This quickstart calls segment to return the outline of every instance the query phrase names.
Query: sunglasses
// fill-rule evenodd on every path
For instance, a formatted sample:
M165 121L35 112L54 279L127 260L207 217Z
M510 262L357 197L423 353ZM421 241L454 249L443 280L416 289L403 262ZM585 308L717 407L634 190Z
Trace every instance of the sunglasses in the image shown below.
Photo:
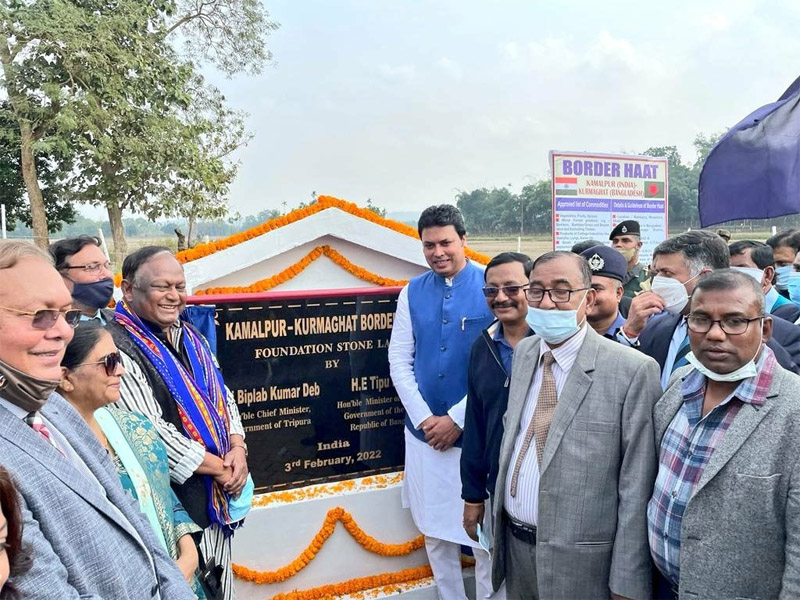
M118 350L105 356L99 361L76 364L75 368L86 365L95 365L102 364L105 370L106 375L110 377L116 374L118 366L121 365L121 356Z
M523 285L516 285L512 286L494 287L489 286L481 288L485 297L490 298L496 297L501 290L507 297L511 298L516 297L525 286Z
M58 320L59 316L63 316L66 322L70 327L74 328L79 324L81 317L81 311L76 309L65 310L53 309L40 309L33 312L20 310L10 307L0 306L1 309L32 317L32 328L39 330L47 330L52 328Z

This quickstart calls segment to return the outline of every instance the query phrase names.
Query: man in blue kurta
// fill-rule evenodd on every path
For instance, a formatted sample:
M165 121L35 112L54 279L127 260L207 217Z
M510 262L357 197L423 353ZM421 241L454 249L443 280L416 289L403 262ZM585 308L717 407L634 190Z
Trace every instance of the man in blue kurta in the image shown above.
M426 550L440 597L444 600L461 600L466 598L460 564L460 545L479 547L463 530L461 520L460 443L465 414L469 352L474 340L494 320L482 294L483 269L465 258L466 232L462 216L456 207L449 205L427 207L420 217L418 227L425 257L432 270L412 279L400 293L389 349L389 360L393 382L406 411L406 452L403 505L410 508L415 524L426 537ZM490 572L486 553L476 553L476 582L478 599L491 596Z

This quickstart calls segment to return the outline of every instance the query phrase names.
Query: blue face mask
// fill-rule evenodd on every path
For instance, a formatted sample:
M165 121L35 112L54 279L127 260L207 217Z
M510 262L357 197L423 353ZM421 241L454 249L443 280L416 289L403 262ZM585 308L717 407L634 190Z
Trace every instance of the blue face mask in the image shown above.
M583 322L577 323L577 314L587 295L588 289L576 310L560 310L556 309L546 310L529 306L526 321L534 333L550 344L559 344L568 339L578 332Z
M254 483L250 474L248 476L247 481L238 498L232 498L229 503L228 510L229 508L230 524L239 521L247 515L251 507L254 489Z
M99 309L108 306L113 294L114 286L113 280L111 278L89 283L84 283L74 282L72 294L72 298L77 302L84 306L94 309Z
M789 275L786 288L789 294L791 300L796 303L800 303L800 272L793 272Z
M786 290L788 285L789 278L793 271L793 265L786 265L775 268L776 280L775 287L781 290Z

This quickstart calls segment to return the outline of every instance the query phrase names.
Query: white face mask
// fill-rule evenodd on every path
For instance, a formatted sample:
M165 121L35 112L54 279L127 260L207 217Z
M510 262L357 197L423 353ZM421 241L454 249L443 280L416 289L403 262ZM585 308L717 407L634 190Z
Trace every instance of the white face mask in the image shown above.
M731 267L731 269L745 274L751 276L761 287L764 275L764 271L756 268L744 267Z
M752 359L734 371L724 374L718 373L709 369L699 361L691 351L686 357L687 362L696 368L701 374L714 381L721 382L735 382L754 377L759 373L755 363L755 359L761 349L760 345Z
M659 275L655 276L650 289L664 300L665 304L665 310L673 314L680 314L688 303L689 297L686 290L685 285L700 275L699 274L689 279L685 282Z

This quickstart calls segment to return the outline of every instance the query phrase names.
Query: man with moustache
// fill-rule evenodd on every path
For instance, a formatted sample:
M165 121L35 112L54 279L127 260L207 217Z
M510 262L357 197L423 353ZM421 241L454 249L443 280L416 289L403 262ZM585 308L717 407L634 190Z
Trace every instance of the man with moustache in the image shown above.
M660 394L656 361L597 334L586 322L586 314L594 304L596 292L591 288L591 270L583 258L568 252L549 252L535 260L526 294L529 305L528 322L536 334L519 342L515 352L494 505L493 583L496 590L505 579L509 599L567 600L597 598L652 598L651 563L647 554L647 526L645 506L652 490L656 461L651 410Z
M415 524L425 536L426 550L440 597L444 600L462 600L466 598L460 562L461 544L479 548L479 544L467 535L461 525L460 477L461 435L466 407L468 358L472 344L493 319L482 292L484 284L483 269L465 257L466 231L462 216L456 207L449 205L430 206L421 214L418 225L424 257L432 269L411 280L399 294L388 353L392 380L406 411L405 446L405 473L402 492L403 506L410 508ZM476 586L478 599L491 596L488 561L479 551L476 555Z
M83 320L96 320L105 325L113 316L113 311L107 309L113 295L114 285L110 262L100 247L100 240L94 236L82 235L77 237L60 240L50 245L49 251L53 258L56 269L61 275L67 288L72 295L74 307L81 311Z
M800 378L780 367L765 341L771 336L772 319L766 312L762 288L748 275L723 268L704 277L696 284L687 318L691 348L687 366L678 370L654 410L655 440L660 447L657 479L647 508L650 549L657 569L667 582L655 597L661 599L800 598L800 489L797 484L800 452Z
M22 599L102 599L139 600L143 598L194 599L191 589L158 540L135 500L123 490L116 472L103 447L81 417L55 390L61 379L61 359L82 313L71 307L72 299L49 255L27 242L2 240L0 244L0 460L13 476L20 496L23 519L23 542L30 552L30 569L12 579L13 587Z
M463 528L472 539L478 541L477 527L479 523L491 540L491 508L486 509L486 503L494 493L503 428L502 419L506 411L513 355L518 342L533 333L526 321L528 307L524 292L533 263L527 255L514 252L505 252L494 257L487 265L484 274L486 283L483 289L486 300L496 319L476 340L472 347L469 360L467 406L462 446L461 467L462 497L464 501Z
M587 262L592 272L592 281L591 286L595 293L595 303L587 313L587 320L589 324L596 332L613 341L617 340L617 335L625 320L620 310L620 303L624 292L622 283L625 279L627 266L625 259L619 252L601 244L586 250L580 254Z

